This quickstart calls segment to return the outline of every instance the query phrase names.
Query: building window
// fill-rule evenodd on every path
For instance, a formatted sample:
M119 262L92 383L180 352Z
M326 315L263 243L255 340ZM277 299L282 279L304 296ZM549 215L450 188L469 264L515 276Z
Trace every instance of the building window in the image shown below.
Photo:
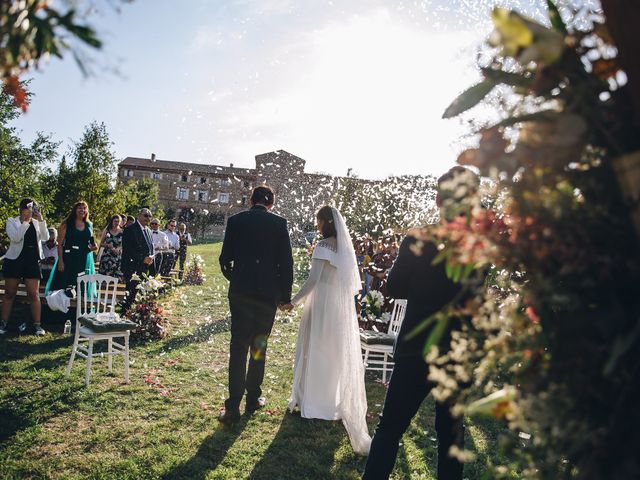
M213 224L219 226L221 226L225 224L225 215L222 213L214 213L213 216Z
M189 194L189 190L186 188L177 187L177 196L176 198L180 200L188 200Z
M231 180L228 178L219 178L217 181L218 185L222 187L225 187L231 185Z
M247 201L247 196L245 195L243 195L241 201L241 205L246 205Z
M199 190L197 193L197 197L198 201L205 202L208 200L208 193L207 191Z
M207 179L205 178L207 177L200 177L200 182L201 184L205 184Z
M188 175L184 174L182 174L181 177L181 181L184 182L188 182L189 180L189 179Z
M218 202L221 204L228 204L229 202L229 193L219 193L218 196Z
M152 172L151 174L151 178L155 180L159 180L162 179L162 173L158 172Z
M127 170L123 170L123 176L126 177L133 177L134 175L134 171L130 169L125 169Z

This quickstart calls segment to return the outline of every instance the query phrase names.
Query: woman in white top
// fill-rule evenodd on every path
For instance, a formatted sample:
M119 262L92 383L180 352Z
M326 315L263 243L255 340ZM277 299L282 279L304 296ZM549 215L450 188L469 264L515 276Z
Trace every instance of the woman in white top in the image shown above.
M42 242L48 240L49 234L46 223L36 203L31 199L26 198L20 204L20 216L8 219L6 223L6 232L10 240L10 246L4 257L3 268L3 275L5 279L5 291L0 324L0 335L7 334L7 325L20 281L24 280L29 301L36 335L42 335L46 333L41 326L41 305L39 295L40 281L42 277L40 263L43 257L42 250Z
M357 454L368 455L371 440L366 423L367 404L364 380L364 370L361 353L354 297L362 287L351 239L342 216L335 208L325 206L320 209L317 215L318 228L323 237L314 250L309 278L291 302L295 305L304 304L304 310L300 325L295 358L294 380L289 409L300 407L301 417L331 420L341 419L348 433L352 447Z

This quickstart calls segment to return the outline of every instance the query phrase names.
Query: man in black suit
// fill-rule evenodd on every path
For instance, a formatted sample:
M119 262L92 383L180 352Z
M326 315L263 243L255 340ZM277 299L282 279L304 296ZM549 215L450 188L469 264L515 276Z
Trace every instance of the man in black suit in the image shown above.
M290 303L293 278L293 261L290 241L286 219L269 212L274 203L274 193L268 186L259 186L254 189L251 198L251 209L228 218L221 254L219 259L222 272L230 282L228 294L231 314L231 334L229 368L229 397L225 402L225 410L218 419L223 423L232 423L240 419L239 406L246 389L247 396L245 408L247 413L252 413L263 406L265 402L261 395L261 386L264 374L267 341L272 329L278 304L287 309ZM248 370L246 357L250 352Z
M395 463L400 440L423 401L435 385L427 379L429 367L421 354L432 329L427 329L408 339L408 335L427 318L441 310L459 295L461 286L447 278L444 262L433 265L433 261L438 253L436 245L430 242L420 245L418 239L409 232L401 244L399 254L388 276L387 285L388 294L395 298L407 299L406 314L396 340L394 355L395 364L386 396L382 414L373 439L363 478L369 480L388 479ZM449 449L453 444L463 449L464 427L462 419L451 416L449 404L436 402L436 415L435 424L438 441L438 456L437 479L442 480L462 480L463 464L449 455ZM442 185L463 172L477 180L477 176L463 167L455 167L438 179L438 196L436 200L438 207L442 206ZM449 348L450 336L446 335L439 345L441 351Z
M139 283L139 279L134 279L134 273L138 278L143 274L148 273L149 267L152 263L154 253L150 230L148 225L152 216L149 209L144 208L139 211L138 220L126 227L123 232L122 246L121 267L126 283L127 295L123 303L125 309L130 307L136 296L136 288Z

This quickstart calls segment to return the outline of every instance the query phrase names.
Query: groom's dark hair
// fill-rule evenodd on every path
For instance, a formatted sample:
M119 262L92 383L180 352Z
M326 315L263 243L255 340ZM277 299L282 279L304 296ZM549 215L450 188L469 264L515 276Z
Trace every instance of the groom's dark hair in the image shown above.
M274 204L275 195L273 191L268 185L262 185L254 188L250 199L252 204L260 204L265 206L269 206Z

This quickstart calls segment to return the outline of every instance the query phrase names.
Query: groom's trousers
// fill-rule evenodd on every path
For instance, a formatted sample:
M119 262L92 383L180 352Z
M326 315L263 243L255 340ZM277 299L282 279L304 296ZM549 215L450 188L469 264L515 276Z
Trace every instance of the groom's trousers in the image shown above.
M424 359L418 356L411 356L397 359L390 381L381 417L372 442L364 473L363 480L388 479L394 466L402 436L409 426L410 422L433 387L433 383L427 381L428 367ZM456 444L462 450L464 441L464 428L462 419L454 418L451 414L448 405L436 402L435 413L435 425L438 442L438 480L462 480L463 464L448 455L449 447Z
M229 366L229 397L225 402L226 411L237 411L246 389L247 395L247 403L255 403L261 395L261 385L263 381L265 367L267 344L273 325L277 308L276 303L243 296L230 296L229 301L231 316L231 336ZM249 355L248 369L246 360Z

